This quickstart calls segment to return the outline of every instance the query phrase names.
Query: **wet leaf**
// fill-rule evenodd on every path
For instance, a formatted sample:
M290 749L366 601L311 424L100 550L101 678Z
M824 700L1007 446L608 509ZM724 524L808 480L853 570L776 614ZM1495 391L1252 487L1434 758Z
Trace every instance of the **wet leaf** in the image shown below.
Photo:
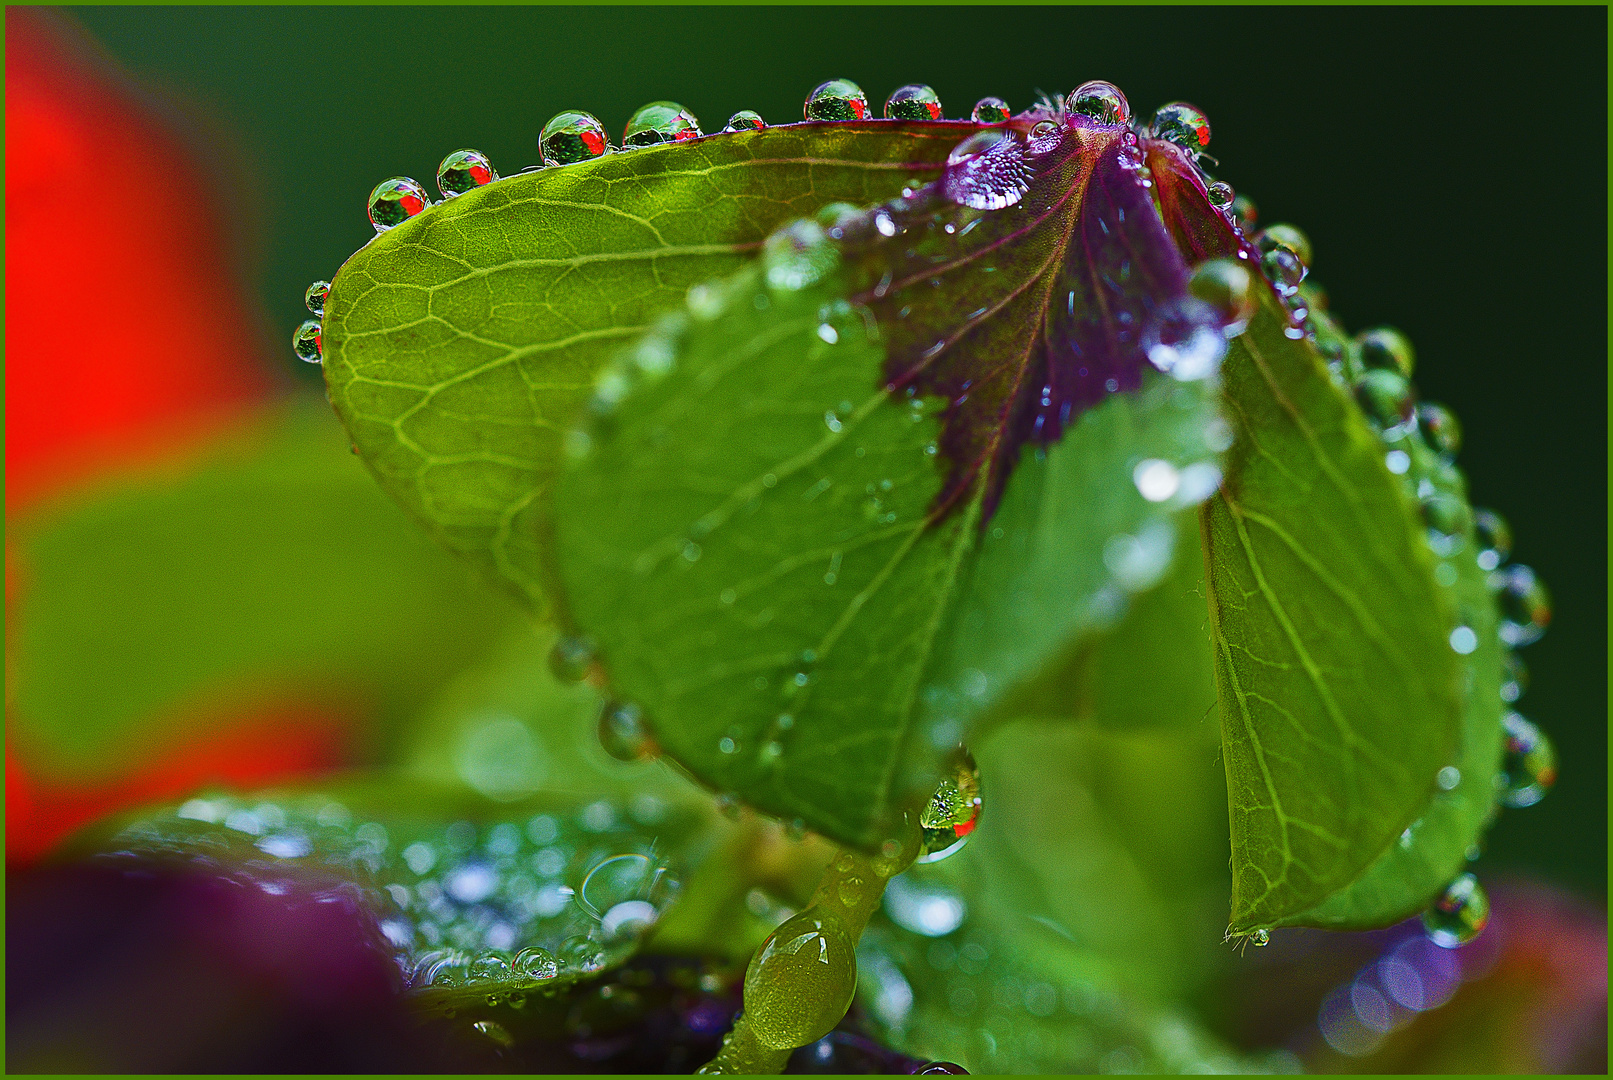
M685 869L700 860L710 840L711 814L611 797L549 792L513 803L489 800L461 786L432 785L413 778L376 774L327 786L240 794L205 794L172 806L127 815L74 845L90 861L125 869L184 868L281 895L296 892L347 904L372 925L374 946L397 964L400 983L423 1009L447 1012L468 1004L512 1004L525 993L546 992L628 960L676 894Z
M548 527L546 510L561 441L603 360L640 333L654 316L682 302L690 285L737 269L775 226L837 200L867 205L935 174L939 161L974 125L855 123L790 125L645 149L513 176L458 197L380 235L348 260L332 282L323 327L324 369L334 405L380 484L441 542L541 612L547 608L540 555Z
M1462 666L1448 639L1457 621L1454 597L1435 580L1435 563L1415 506L1385 465L1385 445L1334 381L1311 346L1284 333L1289 321L1274 295L1262 289L1262 303L1246 333L1234 341L1223 370L1224 392L1237 435L1222 492L1203 512L1230 804L1234 879L1231 933L1310 921L1305 914L1360 877L1424 810L1436 788L1436 773L1454 761L1462 718Z
M1129 592L1152 585L1169 566L1175 537L1170 515L1214 488L1214 370L1220 326L1186 296L1187 271L1155 215L1119 130L1072 119L1036 135L1033 114L976 155L959 155L936 184L862 214L829 214L776 233L760 266L704 289L600 378L594 413L557 500L558 548L568 614L597 640L615 692L642 705L664 749L702 780L765 811L855 845L877 845L900 806L929 793L938 756L956 746L968 721L1080 634L1113 621ZM1159 460L1174 481L1151 502L1134 481L1139 464Z
M373 709L395 724L509 625L510 607L475 590L463 570L434 549L382 495L348 452L342 433L320 403L300 402L273 414L186 467L119 481L42 509L13 530L21 568L20 614L11 648L9 738L45 776L82 783L143 761L167 741L189 735L198 721L271 702Z

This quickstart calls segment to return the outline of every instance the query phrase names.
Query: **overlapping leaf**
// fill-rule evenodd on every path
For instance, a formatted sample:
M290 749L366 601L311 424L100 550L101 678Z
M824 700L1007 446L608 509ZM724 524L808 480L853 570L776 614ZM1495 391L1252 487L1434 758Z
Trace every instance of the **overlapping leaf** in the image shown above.
M539 610L547 609L540 555L561 440L604 359L645 329L652 317L682 302L689 285L736 269L777 225L839 200L866 206L934 176L949 148L975 128L965 123L882 123L789 125L613 155L589 162L512 176L438 206L373 240L346 263L332 282L323 328L324 365L333 403L381 485L439 540Z
M1112 620L1129 590L1147 587L1168 567L1175 534L1168 516L1213 488L1213 384L1165 375L1212 375L1222 339L1212 313L1186 297L1187 271L1154 213L1123 128L1032 115L954 157L939 182L862 214L801 223L771 240L763 266L708 289L601 378L598 419L556 501L560 561L570 615L597 640L615 690L643 705L664 748L703 780L770 812L858 845L878 844L895 809L933 784L935 756L955 746L968 719L1078 634ZM1132 481L1136 466L1155 459L1181 481L1150 502Z

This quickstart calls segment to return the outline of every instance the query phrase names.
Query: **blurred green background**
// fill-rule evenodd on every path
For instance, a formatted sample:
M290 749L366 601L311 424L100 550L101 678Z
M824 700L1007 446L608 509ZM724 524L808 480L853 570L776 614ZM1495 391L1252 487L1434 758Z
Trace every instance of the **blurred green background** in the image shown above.
M666 97L685 103L714 131L736 110L753 107L772 123L798 120L805 93L833 75L859 81L876 105L901 82L928 81L955 117L988 93L1025 108L1039 89L1061 94L1090 77L1116 81L1140 113L1185 98L1209 113L1221 177L1257 201L1263 222L1291 221L1309 232L1317 251L1315 273L1350 330L1391 322L1419 347L1417 382L1425 398L1450 404L1462 420L1474 501L1504 513L1517 532L1516 560L1535 566L1555 593L1555 622L1545 639L1524 652L1533 680L1521 706L1559 745L1561 781L1540 807L1501 816L1480 869L1520 868L1606 896L1606 329L1606 9L634 8L71 8L107 50L211 147L219 179L235 191L242 243L287 377L313 383L318 372L293 360L288 344L308 282L329 276L371 234L363 202L376 181L401 172L428 183L444 153L464 146L485 150L504 174L536 162L535 135L546 117L567 107L594 111L615 135L636 105Z

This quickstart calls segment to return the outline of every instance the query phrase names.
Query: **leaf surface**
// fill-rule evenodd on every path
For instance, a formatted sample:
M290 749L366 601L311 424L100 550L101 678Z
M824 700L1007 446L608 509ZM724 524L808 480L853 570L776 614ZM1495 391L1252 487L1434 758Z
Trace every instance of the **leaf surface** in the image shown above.
M1417 817L1434 792L1438 770L1454 762L1462 710L1461 666L1448 638L1456 621L1454 598L1434 580L1435 564L1415 509L1385 465L1384 444L1330 378L1313 348L1285 334L1289 320L1274 296L1262 289L1262 301L1247 332L1234 341L1223 369L1224 391L1236 435L1222 493L1204 506L1203 523L1228 781L1234 876L1231 933L1304 921L1303 914L1357 879Z
M559 462L560 441L605 359L644 330L654 316L681 303L691 284L734 271L777 225L835 201L870 204L935 175L949 148L975 128L971 123L870 123L788 125L609 155L593 161L516 174L434 207L372 240L343 266L332 283L323 322L324 368L333 403L377 479L434 537L541 612L547 608L541 552L547 528L546 506Z
M1113 620L1129 591L1152 585L1169 565L1175 536L1170 514L1213 489L1214 382L1161 373L1202 345L1199 376L1213 375L1220 325L1188 301L1185 268L1154 212L1118 130L1071 119L1040 130L1030 115L977 155L958 155L938 182L862 214L796 224L771 238L762 265L704 290L601 377L592 424L557 499L558 549L569 616L597 640L615 691L643 705L663 748L700 779L759 808L855 845L877 846L901 805L929 793L939 756L956 746L970 717L1034 671L1070 639ZM1133 482L1138 464L1155 459L1183 482L1153 502Z

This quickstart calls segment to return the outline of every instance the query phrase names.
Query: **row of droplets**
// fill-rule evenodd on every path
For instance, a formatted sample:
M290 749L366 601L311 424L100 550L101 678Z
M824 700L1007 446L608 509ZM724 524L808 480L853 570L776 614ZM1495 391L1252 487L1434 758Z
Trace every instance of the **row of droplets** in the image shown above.
M1507 522L1493 510L1471 508L1463 496L1454 460L1462 442L1459 420L1445 405L1418 402L1411 380L1416 356L1409 339L1391 326L1363 330L1350 341L1320 340L1311 307L1325 307L1326 293L1313 284L1305 288L1314 253L1307 235L1292 225L1276 224L1255 232L1256 206L1222 182L1210 183L1209 200L1244 234L1251 233L1260 268L1291 314L1288 337L1313 341L1326 360L1332 377L1351 394L1386 446L1385 466L1405 482L1416 498L1426 526L1429 546L1441 561L1460 555L1470 531L1478 549L1470 555L1484 574L1500 616L1503 757L1495 781L1497 804L1511 809L1539 803L1556 779L1556 754L1547 736L1513 707L1528 685L1527 669L1514 650L1540 639L1551 619L1549 594L1530 567L1509 564L1513 535ZM1460 873L1421 916L1426 934L1438 945L1452 949L1473 940L1487 925L1489 899L1473 873ZM1466 657L1480 646L1476 633L1464 622L1453 629L1448 643L1455 652ZM1435 576L1446 587L1457 583L1457 570L1442 561ZM1461 781L1458 770L1442 768L1437 784L1447 791ZM1257 946L1269 943L1269 932L1261 929L1250 936ZM1476 846L1468 851L1470 861L1480 855Z
M578 109L556 113L543 125L537 141L542 164L523 171L593 160L615 151L599 118ZM675 102L657 100L635 111L623 131L621 151L698 139L705 134L693 112ZM434 205L422 184L407 176L386 178L373 189L367 203L368 216L377 234L399 225ZM818 85L805 99L803 114L806 121L841 122L868 119L868 98L859 86L847 79L831 79ZM501 179L487 155L472 149L459 149L443 158L435 177L443 202ZM1111 83L1093 79L1077 88L1061 103L1064 113L1083 115L1108 126L1131 122L1131 110L1123 93ZM1149 128L1153 135L1198 152L1209 142L1209 125L1202 112L1184 103L1173 103L1158 110ZM885 119L934 122L944 118L940 98L930 86L914 83L895 89L884 103ZM330 283L318 280L305 293L305 302L312 316L293 332L293 351L298 358L313 364L322 361L322 320ZM1003 124L1011 118L1010 106L1000 97L986 96L974 104L969 118L979 124ZM768 126L756 111L741 110L728 119L722 133L754 132ZM1055 129L1054 121L1043 120L1031 134Z

